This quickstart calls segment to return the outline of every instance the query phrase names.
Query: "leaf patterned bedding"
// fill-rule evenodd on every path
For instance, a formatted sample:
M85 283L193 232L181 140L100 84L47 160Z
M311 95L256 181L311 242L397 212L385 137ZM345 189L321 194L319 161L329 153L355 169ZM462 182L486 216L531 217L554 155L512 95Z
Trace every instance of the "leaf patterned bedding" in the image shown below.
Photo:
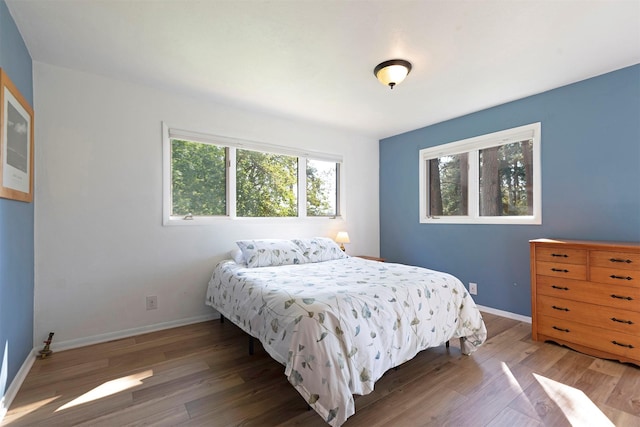
M297 265L254 268L228 260L220 262L215 268L207 290L206 303L251 335L259 339L270 356L284 365L287 378L309 404L332 426L339 426L355 413L353 394L365 395L373 391L375 382L388 370L412 358L421 350L440 345L452 338L461 338L463 353L469 354L486 340L486 329L480 313L462 283L452 275L418 267L371 261L355 257Z

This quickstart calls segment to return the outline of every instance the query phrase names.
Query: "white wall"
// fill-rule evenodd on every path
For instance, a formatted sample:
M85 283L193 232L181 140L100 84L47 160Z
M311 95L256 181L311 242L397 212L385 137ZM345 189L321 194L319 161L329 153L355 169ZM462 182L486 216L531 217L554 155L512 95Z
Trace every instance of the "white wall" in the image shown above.
M378 141L343 131L251 112L89 74L34 62L36 162L35 195L35 298L34 343L39 344L51 330L55 332L54 342L63 347L70 347L206 317L214 313L204 302L207 282L214 266L233 246L235 240L242 238L334 236L337 230L347 229L353 243L347 248L349 253L378 255L379 250L378 167ZM342 154L345 162L347 213L345 220L317 219L282 221L245 219L208 226L162 226L162 120L174 127L207 133ZM158 296L158 310L146 311L144 299L148 295Z

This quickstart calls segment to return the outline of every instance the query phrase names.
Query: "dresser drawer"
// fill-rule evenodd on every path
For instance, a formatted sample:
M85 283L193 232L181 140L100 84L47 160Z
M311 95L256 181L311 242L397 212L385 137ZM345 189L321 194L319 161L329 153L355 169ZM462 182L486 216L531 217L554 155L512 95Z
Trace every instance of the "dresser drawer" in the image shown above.
M610 267L616 271L625 270L631 270L640 271L640 253L617 252L607 251L590 251L589 259L591 267Z
M607 330L570 321L549 317L544 317L539 320L538 327L538 332L543 335L560 340L585 346L640 361L640 336L636 335L630 335L611 330Z
M558 263L567 264L579 264L586 265L587 257L587 251L579 249L567 249L560 247L544 247L537 246L535 252L537 261Z
M640 312L623 310L610 307L596 305L553 297L540 295L537 300L537 308L539 316L548 316L560 319L567 320L633 335L640 335Z
M556 277L575 279L582 280L586 280L587 276L587 270L586 265L570 264L562 264L555 262L548 262L536 261L536 271L538 275L542 275Z
M610 267L590 267L590 281L604 283L615 285L634 286L640 286L640 271L617 269Z
M640 312L640 287L617 286L591 282L567 279L538 275L536 281L536 290L538 295L546 295L559 298L575 300L595 304L631 311Z

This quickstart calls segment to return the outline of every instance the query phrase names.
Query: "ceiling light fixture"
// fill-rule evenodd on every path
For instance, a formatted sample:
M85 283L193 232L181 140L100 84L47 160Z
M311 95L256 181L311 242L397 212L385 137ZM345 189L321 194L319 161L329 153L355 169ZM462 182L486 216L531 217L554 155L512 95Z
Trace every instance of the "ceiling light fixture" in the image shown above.
M403 81L412 69L411 63L405 60L399 59L395 59L391 60L385 61L375 67L374 74L376 77L382 84L387 85L392 89L397 84Z

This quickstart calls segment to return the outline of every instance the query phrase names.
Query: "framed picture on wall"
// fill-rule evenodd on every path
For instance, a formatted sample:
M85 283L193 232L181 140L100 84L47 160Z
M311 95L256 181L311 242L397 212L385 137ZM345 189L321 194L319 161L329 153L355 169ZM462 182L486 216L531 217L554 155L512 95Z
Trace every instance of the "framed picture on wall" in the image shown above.
M33 161L34 157L33 116L32 108L12 82L4 70L0 68L0 197L27 202L33 202Z

